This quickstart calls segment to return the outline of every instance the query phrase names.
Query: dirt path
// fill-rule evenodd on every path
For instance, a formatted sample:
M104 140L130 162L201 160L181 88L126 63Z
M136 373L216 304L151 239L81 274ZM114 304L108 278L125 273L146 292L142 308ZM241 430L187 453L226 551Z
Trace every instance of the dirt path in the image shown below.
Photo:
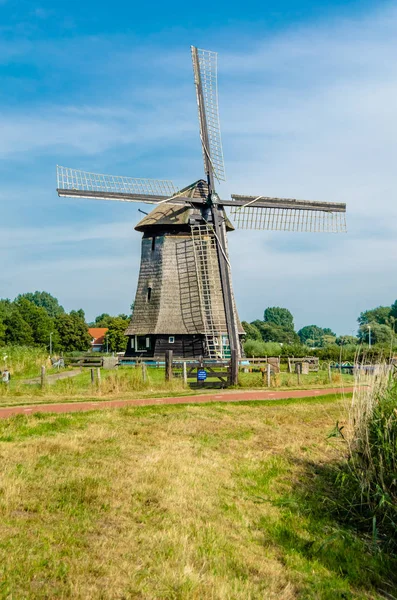
M76 376L82 373L81 369L73 369L75 370L61 372L59 373L48 375L46 377L46 383L50 384L60 380ZM29 379L23 381L24 384L37 384L41 382L41 377L37 377Z
M45 404L25 406L20 406L0 408L0 418L7 418L14 415L24 414L27 415L39 412L60 413L66 413L135 406L140 406L174 404L194 404L216 402L235 402L259 400L275 400L279 399L313 397L332 394L352 393L353 387L346 388L334 388L303 390L279 391L274 392L257 390L251 391L235 391L193 396L188 396L157 398L151 398L127 400L115 400L88 402L72 402L56 404Z

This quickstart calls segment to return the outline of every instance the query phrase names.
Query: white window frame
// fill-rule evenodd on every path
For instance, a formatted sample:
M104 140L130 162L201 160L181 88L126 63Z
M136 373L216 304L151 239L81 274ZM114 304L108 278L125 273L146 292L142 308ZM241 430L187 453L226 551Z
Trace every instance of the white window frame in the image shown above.
M169 336L168 341L169 344L171 344L175 343L175 336Z

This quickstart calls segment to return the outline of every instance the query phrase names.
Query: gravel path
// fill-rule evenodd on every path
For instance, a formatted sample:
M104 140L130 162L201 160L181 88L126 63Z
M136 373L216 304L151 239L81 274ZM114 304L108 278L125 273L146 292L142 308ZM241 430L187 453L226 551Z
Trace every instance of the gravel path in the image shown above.
M61 373L51 374L46 376L46 383L50 384L56 381L72 377L79 375L82 371L79 369L73 369L75 370L60 372ZM37 377L29 379L23 381L24 384L37 384L41 382L41 377Z
M170 404L195 404L217 402L234 402L264 400L276 400L280 399L314 397L324 395L350 393L353 392L353 387L341 388L334 388L303 390L277 391L272 392L259 390L249 391L234 391L193 396L187 396L156 398L135 399L129 400L102 400L87 402L72 402L55 404L41 404L25 406L20 406L0 408L0 418L7 418L14 415L24 414L27 415L39 412L42 413L66 413L134 406L163 405Z

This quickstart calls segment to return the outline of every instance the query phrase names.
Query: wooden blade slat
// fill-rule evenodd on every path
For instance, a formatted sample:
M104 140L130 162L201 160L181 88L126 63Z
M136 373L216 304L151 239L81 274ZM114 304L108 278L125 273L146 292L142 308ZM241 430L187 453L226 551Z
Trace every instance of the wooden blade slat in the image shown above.
M226 200L219 201L225 206L237 208L245 207L244 205L257 208L280 208L300 210L307 210L333 212L346 212L346 203L337 203L314 201L299 200L295 199L260 196L236 195L232 195L232 200Z

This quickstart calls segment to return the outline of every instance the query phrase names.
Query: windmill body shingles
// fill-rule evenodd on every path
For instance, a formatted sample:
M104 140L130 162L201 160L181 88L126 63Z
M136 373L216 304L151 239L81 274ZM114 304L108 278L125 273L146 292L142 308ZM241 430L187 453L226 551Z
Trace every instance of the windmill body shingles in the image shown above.
M164 233L155 237L155 247L152 251L152 236L145 235L142 240L142 249L141 264L133 316L126 333L128 335L167 334L172 335L182 335L201 334L205 333L200 305L197 273L194 261L193 244L190 234ZM226 333L226 327L220 278L218 270L215 274L214 286L211 291L212 303L217 312L224 314L221 322L222 330ZM217 260L215 247L211 247L210 252L214 253L213 259ZM150 300L148 300L148 287L151 288Z
M197 212L194 208L163 205L156 208L137 225L136 229L145 231L142 240L141 263L133 315L125 335L151 335L155 334L184 335L205 334L205 330L200 302L198 275L194 257L193 242L190 231L189 221ZM222 332L227 332L219 268L216 268L211 286L211 301L213 310L216 315ZM208 250L212 255L213 264L218 265L217 252L214 238L207 240ZM237 316L239 331L244 332ZM150 287L150 300L147 294Z

